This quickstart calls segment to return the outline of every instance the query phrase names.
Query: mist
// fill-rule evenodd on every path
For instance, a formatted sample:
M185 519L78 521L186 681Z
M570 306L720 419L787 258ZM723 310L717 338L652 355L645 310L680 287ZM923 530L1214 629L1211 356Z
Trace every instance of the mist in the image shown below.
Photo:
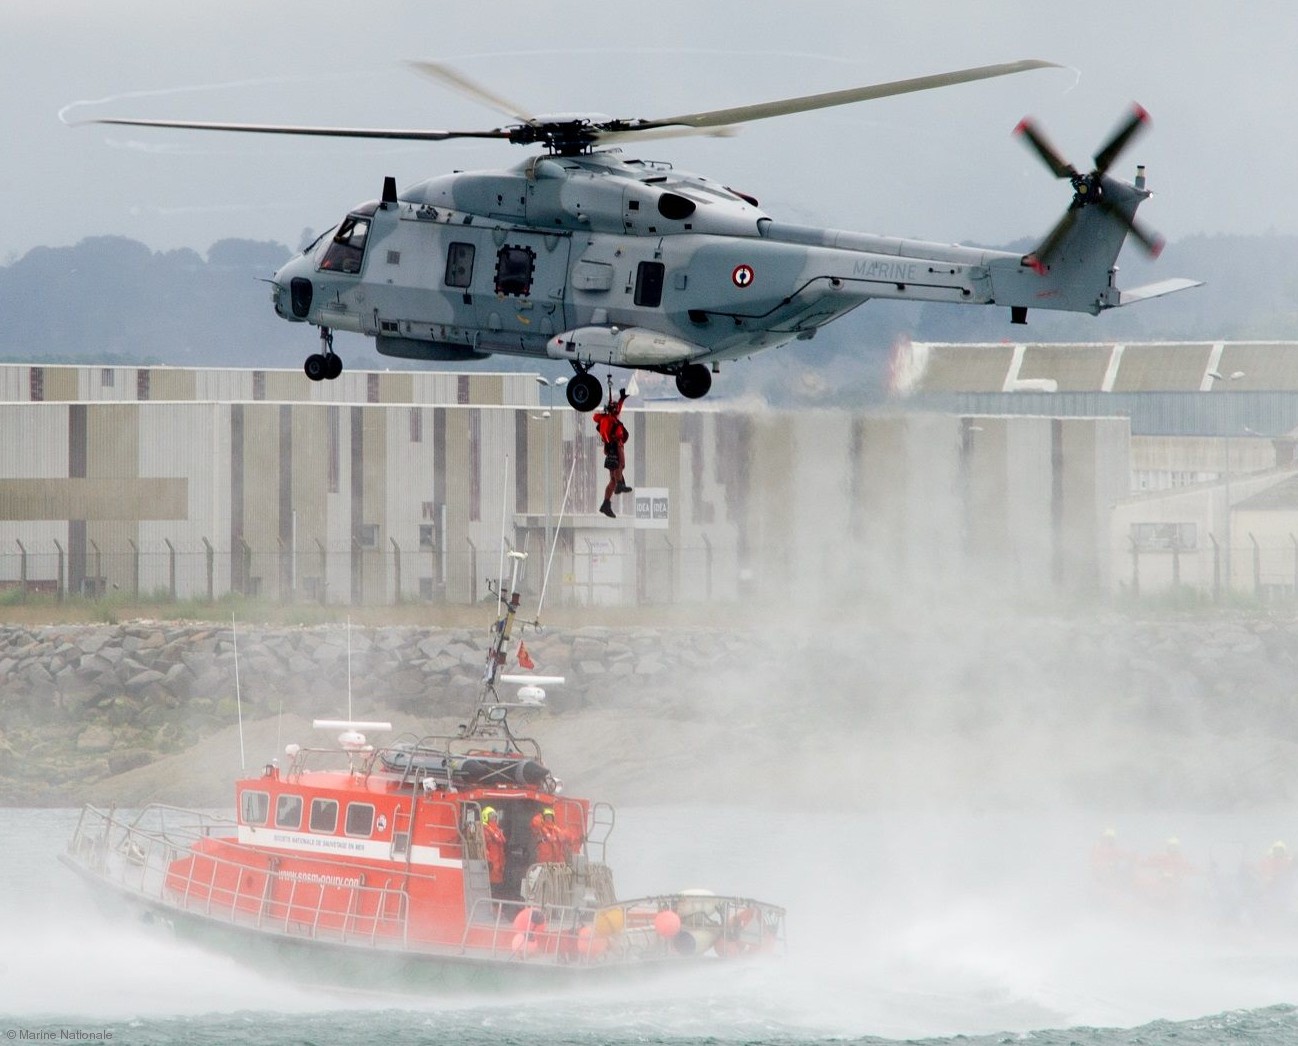
M284 973L269 975L94 912L81 885L61 869L0 898L0 915L26 945L21 963L11 955L0 983L0 1012L82 1013L102 1019L157 1018L217 1012L427 1011L441 1033L468 1028L522 1036L563 1027L578 1036L711 1037L723 1042L785 1036L906 1038L1089 1026L1129 1026L1275 1004L1289 997L1295 957L1288 921L1241 902L1238 892L1274 840L1290 836L1294 779L1291 667L1298 652L1298 630L1274 616L1224 611L1136 613L1099 599L1024 590L999 560L974 554L957 522L957 494L942 469L905 504L877 504L855 538L842 526L852 498L844 477L828 464L797 475L786 506L800 528L796 545L775 551L794 569L763 574L758 556L752 598L710 609L711 656L631 697L614 680L583 709L534 713L521 726L538 740L569 793L618 804L608 857L622 899L700 887L786 906L788 955L525 1001L508 992L446 998L326 990ZM1140 869L1176 836L1192 868L1174 895L1097 889L1090 851L1107 828ZM1 815L30 840L41 817L50 821L33 845L51 866L73 823L71 812L9 811ZM381 678L356 682L357 714L367 715L397 699ZM228 730L203 757L236 775L238 754ZM252 765L293 737L262 721ZM878 448L877 468L911 468L901 442ZM240 629L240 658L258 664L257 629ZM331 714L347 694L343 685L319 697ZM920 419L934 441L945 438L942 423ZM568 630L602 623L593 609ZM185 758L170 764L184 787Z

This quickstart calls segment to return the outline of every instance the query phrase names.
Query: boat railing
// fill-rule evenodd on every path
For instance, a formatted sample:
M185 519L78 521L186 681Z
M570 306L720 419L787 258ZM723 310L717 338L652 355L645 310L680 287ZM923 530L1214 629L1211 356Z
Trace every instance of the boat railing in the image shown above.
M354 751L337 747L315 747L301 746L296 749L284 774L287 779L301 775L308 770L333 770L351 772L368 772L371 763L377 753L377 749L367 748Z
M111 809L106 811L92 806L84 806L68 846L69 856L101 875L146 896L160 896L164 871L169 864L200 840L232 836L237 829L234 822L224 817L162 804L149 804L128 822Z
M513 773L524 763L534 764L539 775L545 775L539 744L532 739L509 736L486 736L474 733L451 735L419 735L407 733L374 750L365 769L366 774L377 769L401 773L400 788L434 787L453 790L464 783L459 778L460 768L476 759L496 762L495 767L473 780L477 784L519 784Z
M614 828L616 816L615 809L611 804L605 801L598 801L591 804L589 810L589 821L585 835L584 848L590 860L605 863L608 858L608 840Z
M398 874L377 885L364 883L365 872L344 863L320 861L310 873L277 869L271 856L263 854L267 864L251 864L192 848L199 839L218 837L214 829L230 823L200 815L186 832L175 826L142 826L140 817L127 824L109 811L86 807L69 844L69 856L102 877L140 897L163 906L292 935L333 940L342 943L409 944L409 897ZM178 808L167 808L159 813L179 814Z
M692 894L674 894L620 901L598 907L554 905L535 906L513 901L481 900L473 907L463 943L464 951L486 949L492 959L548 964L615 964L671 960L714 953L719 958L734 958L754 954L785 951L785 909L747 898Z
M286 779L295 779L310 770L340 770L367 775L379 771L401 773L400 787L417 789L430 784L453 791L459 783L455 768L464 761L482 757L501 760L498 780L485 783L513 783L510 776L516 760L543 766L539 744L530 739L484 737L480 736L419 735L407 733L387 744L351 750L334 747L297 747L285 772Z
M784 909L745 898L688 893L597 903L542 903L479 898L472 904L459 942L437 930L438 921L429 911L413 914L406 874L319 859L309 870L282 870L275 854L254 850L255 860L234 860L220 852L220 836L233 825L222 818L191 814L187 822L178 808L159 807L128 822L112 812L86 807L69 844L69 858L105 880L165 910L177 910L273 933L336 943L553 965L634 963L713 954L725 958L784 949Z
M543 761L539 743L532 739L517 737L511 734L503 737L490 737L472 733L463 735L428 735L418 739L418 746L443 751L453 756L467 756L476 754L513 755Z
M160 804L150 804L138 811L135 817L128 822L115 809L103 810L91 805L84 806L68 845L68 852L74 856L90 856L101 862L112 851L126 852L132 844L138 847L144 838L155 839L177 851L184 850L199 839L229 836L238 831L235 822L223 816Z

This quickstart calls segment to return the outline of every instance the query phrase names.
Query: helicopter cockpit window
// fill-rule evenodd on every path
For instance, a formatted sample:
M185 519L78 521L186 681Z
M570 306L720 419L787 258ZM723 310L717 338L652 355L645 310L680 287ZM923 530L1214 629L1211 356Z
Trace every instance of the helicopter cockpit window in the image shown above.
M661 303L664 280L665 266L662 262L645 261L638 264L634 292L634 301L637 306L658 307Z
M475 255L475 248L473 244L454 242L449 245L445 276L445 285L450 287L467 288L471 286L473 266Z
M498 253L495 286L498 294L504 295L527 296L530 292L534 272L535 252L530 248L522 246L503 246Z
M320 269L357 274L360 270L370 223L368 218L349 216L340 225L320 264Z

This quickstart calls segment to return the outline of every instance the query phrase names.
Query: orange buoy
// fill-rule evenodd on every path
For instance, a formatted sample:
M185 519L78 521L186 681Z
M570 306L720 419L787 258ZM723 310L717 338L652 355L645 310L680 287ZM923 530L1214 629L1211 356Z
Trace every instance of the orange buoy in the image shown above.
M654 919L654 927L657 934L663 938L674 938L679 932L681 928L681 919L677 913L669 909L665 909L657 913Z
M513 919L513 926L516 930L524 931L542 928L546 921L545 915L541 910L531 907L527 907L520 910Z

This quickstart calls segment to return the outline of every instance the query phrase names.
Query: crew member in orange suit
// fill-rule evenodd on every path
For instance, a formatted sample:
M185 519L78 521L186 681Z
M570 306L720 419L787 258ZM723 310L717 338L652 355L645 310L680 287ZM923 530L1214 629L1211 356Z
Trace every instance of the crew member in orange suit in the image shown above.
M485 807L482 812L482 827L492 895L499 896L503 888L506 857L506 838L499 822L499 813L493 807Z
M536 842L536 855L535 859L537 863L565 863L566 853L563 831L556 822L554 809L547 807L533 818L532 825L533 836Z
M609 472L609 479L599 511L610 518L616 518L611 505L611 497L617 494L629 492L633 489L624 482L625 456L625 444L629 436L628 431L620 419L620 413L627 397L626 390L621 388L617 402L610 400L603 409L595 413L594 422L604 445L605 457L604 466Z

